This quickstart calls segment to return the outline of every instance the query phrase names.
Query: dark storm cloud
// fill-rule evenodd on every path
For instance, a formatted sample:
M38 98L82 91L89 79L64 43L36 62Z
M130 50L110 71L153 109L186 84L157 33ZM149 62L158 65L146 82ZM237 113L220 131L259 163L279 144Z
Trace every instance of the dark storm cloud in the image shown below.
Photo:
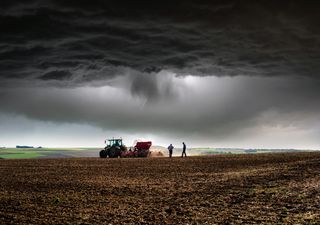
M310 1L248 1L195 1L145 2L101 1L103 0L85 1L35 0L31 1L2 1L0 12L0 77L5 78L43 79L44 74L52 73L52 71L65 71L61 73L55 73L55 80L69 79L71 74L75 83L109 79L121 74L125 70L139 71L143 73L151 73L167 70L180 74L227 76L246 75L263 75L267 76L292 75L319 77L320 71L320 17L316 5Z
M60 80L60 79L62 80L67 79L71 77L71 73L68 71L53 71L49 72L41 76L40 79L45 80Z
M319 121L320 31L320 20L319 7L314 1L292 0L220 0L202 1L190 0L165 2L161 1L140 1L68 0L32 0L28 1L2 0L0 10L0 112L9 115L22 115L32 120L49 121L57 124L61 123L88 124L105 129L135 132L137 131L179 135L194 134L204 137L218 137L222 139L243 130L257 133L260 127L294 126L302 130L314 129L318 131L314 124Z

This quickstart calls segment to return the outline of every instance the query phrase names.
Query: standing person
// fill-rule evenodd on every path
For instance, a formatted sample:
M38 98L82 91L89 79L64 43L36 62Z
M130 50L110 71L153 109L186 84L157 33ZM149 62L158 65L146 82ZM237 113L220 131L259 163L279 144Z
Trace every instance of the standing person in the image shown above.
M186 152L186 145L183 141L182 145L183 143L183 149L181 158L182 157L185 155L185 157L187 157Z
M169 155L170 159L172 156L173 150L174 148L172 144L171 143L168 147Z

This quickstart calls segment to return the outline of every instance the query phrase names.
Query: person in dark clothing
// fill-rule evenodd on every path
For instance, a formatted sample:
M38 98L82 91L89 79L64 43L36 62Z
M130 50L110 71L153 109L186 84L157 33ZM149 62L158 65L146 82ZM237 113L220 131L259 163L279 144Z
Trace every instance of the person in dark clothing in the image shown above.
M173 150L174 148L172 144L171 143L168 147L169 155L170 159L172 156Z
M183 147L182 150L183 148L182 155L181 157L185 156L186 157L187 157L186 152L186 145L183 141L182 145L183 143Z

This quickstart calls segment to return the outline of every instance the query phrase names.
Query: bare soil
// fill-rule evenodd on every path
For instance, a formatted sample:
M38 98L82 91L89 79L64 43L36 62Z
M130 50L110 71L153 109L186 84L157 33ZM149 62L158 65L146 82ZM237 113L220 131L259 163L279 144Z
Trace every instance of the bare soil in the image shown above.
M221 155L209 157L122 159L103 159L95 158L0 160L0 224L241 224L316 224L320 222L320 153L279 153L277 154L231 155Z

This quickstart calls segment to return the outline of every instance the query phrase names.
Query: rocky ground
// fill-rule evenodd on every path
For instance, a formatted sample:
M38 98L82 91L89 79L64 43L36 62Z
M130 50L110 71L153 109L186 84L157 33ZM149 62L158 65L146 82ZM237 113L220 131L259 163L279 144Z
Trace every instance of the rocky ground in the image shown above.
M205 157L171 158L119 159L103 159L95 158L0 160L0 224L216 224L271 224L275 223L284 224L315 224L320 223L320 153L278 153L280 154L224 155Z

